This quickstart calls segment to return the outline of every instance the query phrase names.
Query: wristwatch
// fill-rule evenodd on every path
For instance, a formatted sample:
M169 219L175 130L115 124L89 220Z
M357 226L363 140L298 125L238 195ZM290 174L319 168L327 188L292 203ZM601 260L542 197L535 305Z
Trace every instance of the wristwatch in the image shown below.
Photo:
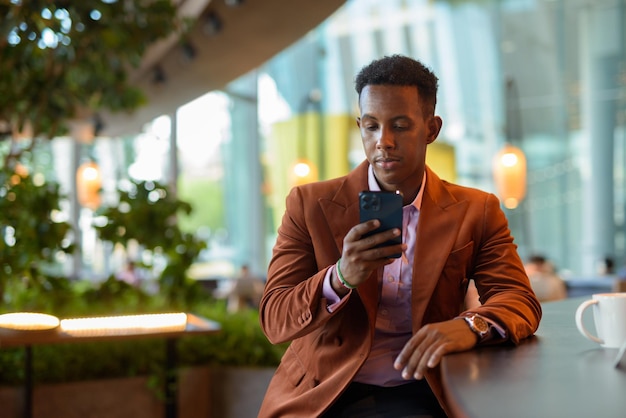
M490 334L490 325L485 319L480 316L476 314L471 314L473 315L463 317L469 326L472 331L477 335L478 339L478 343L484 341Z

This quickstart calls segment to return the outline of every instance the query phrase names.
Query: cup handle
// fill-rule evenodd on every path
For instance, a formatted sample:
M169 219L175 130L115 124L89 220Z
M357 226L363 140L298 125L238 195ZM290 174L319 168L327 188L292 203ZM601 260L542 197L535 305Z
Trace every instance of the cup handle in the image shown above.
M583 336L590 340L599 344L604 344L604 341L588 332L584 326L582 321L584 312L589 306L599 303L595 300L587 300L580 304L576 311L575 318L576 324L579 331Z

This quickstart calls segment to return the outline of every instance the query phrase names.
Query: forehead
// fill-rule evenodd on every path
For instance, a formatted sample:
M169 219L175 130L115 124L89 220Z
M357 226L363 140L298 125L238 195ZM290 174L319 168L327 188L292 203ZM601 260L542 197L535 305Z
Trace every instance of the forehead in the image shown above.
M390 111L402 111L402 113L419 112L421 104L417 87L413 86L381 85L367 85L363 89L359 98L359 105L362 115Z

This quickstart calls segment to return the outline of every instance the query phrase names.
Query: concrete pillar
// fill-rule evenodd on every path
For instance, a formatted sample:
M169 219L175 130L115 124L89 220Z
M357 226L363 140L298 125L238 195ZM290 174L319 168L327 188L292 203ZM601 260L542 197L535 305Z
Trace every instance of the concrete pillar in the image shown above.
M595 275L598 261L609 255L613 255L615 246L614 239L615 224L614 220L613 175L613 161L615 121L615 98L609 93L615 85L616 66L620 51L620 22L617 7L610 8L589 6L580 11L580 48L582 147L581 151L582 199L582 266L581 270L583 275Z
M248 264L253 274L265 276L267 268L265 234L265 222L266 216L262 193L263 179L260 157L261 153L258 118L257 78L256 73L252 73L237 81L228 92L232 99L239 102L232 114L232 137L228 144L225 154L226 164L225 189L226 213L230 245L236 249L235 262L239 264Z

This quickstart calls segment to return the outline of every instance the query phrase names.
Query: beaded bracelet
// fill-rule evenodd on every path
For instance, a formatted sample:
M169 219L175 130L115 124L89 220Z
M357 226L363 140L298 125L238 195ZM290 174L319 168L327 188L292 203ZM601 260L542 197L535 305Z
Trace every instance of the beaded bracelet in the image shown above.
M356 287L358 286L354 286L347 282L343 276L340 269L340 264L341 258L337 261L336 266L336 270L339 280L344 287L350 290L358 288Z

